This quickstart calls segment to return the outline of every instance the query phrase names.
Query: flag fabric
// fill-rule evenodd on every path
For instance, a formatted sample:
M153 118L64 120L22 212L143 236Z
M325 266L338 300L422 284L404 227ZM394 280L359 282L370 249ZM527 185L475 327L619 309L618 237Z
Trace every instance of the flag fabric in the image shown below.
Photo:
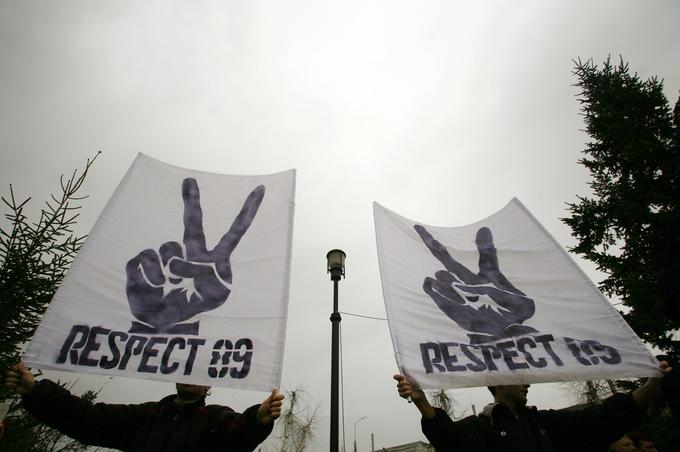
M657 361L616 310L563 249L517 199L513 199L502 210L479 222L461 227L435 227L412 221L374 203L374 220L384 299L397 363L402 373L425 389L430 389L632 377L660 376Z
M54 297L25 353L24 363L39 368L257 390L270 390L280 383L287 315L293 224L295 181L295 170L261 176L231 176L178 168L139 154L104 209Z

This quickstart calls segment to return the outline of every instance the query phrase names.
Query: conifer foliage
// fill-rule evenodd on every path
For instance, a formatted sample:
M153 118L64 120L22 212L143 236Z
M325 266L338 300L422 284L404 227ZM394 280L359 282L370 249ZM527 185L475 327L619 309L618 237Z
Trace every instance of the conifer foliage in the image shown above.
M83 170L72 172L70 177L60 179L60 192L46 201L35 222L29 219L29 198L22 200L16 198L14 188L10 185L8 195L1 197L5 220L0 222L0 326L0 369L2 381L0 385L0 399L11 403L10 412L4 423L4 434L0 442L0 450L71 451L85 449L82 445L65 437L58 432L41 425L20 408L18 396L4 388L4 378L6 371L20 360L20 352L33 335L42 316L86 237L75 235L74 228L79 216L80 202L85 198L80 193L89 170L99 154L87 161ZM96 396L96 392L88 391L83 396L92 401Z
M599 285L605 294L616 297L627 307L626 320L643 340L660 348L676 358L680 356L680 344L672 339L672 332L680 327L680 297L677 292L680 273L680 99L672 111L663 92L663 82L655 77L643 81L622 59L615 65L608 58L600 68L590 61L577 60L574 71L580 91L579 100L587 134L589 139L580 162L590 173L591 195L577 197L579 201L568 205L570 216L562 220L571 228L577 244L572 251L593 262L607 276Z

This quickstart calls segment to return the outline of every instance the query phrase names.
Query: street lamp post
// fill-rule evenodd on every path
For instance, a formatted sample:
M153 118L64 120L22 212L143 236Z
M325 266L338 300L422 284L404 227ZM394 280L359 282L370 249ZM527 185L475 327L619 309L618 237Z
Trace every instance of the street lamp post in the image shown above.
M333 303L333 311L330 318L332 325L332 339L331 370L331 410L330 423L330 452L339 452L339 329L341 318L338 308L338 283L341 278L345 276L345 260L346 254L341 250L335 249L327 252L327 272L330 273L334 286Z
M354 422L354 445L353 452L357 452L357 438L356 440L357 425L360 421L364 420L368 416L364 416Z

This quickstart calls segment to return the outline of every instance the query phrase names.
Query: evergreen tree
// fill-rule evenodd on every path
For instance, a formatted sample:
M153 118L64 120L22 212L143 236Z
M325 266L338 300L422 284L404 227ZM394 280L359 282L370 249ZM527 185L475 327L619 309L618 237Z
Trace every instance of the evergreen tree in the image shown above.
M79 194L91 166L99 154L88 160L82 172L74 171L69 179L61 178L61 193L50 198L41 210L38 220L33 222L27 217L26 208L31 198L20 201L15 198L14 188L10 185L9 196L0 198L8 211L5 215L6 221L0 225L0 326L0 371L3 384L0 385L0 399L12 403L9 414L5 421L4 437L0 440L0 450L72 451L85 450L83 446L38 423L20 408L18 396L4 388L4 377L7 370L19 361L21 349L31 338L43 314L85 238L74 234L73 228L78 219L79 201L85 198ZM83 397L93 399L97 394L89 390Z
M574 73L578 80L576 84L581 90L579 100L589 140L580 163L590 171L592 196L578 196L578 202L569 204L570 217L563 219L579 243L571 250L594 263L608 276L599 284L605 294L617 297L628 309L625 319L643 340L664 350L676 359L680 356L680 343L672 340L672 331L680 327L680 306L678 291L680 266L680 99L672 112L663 91L663 82L654 77L644 80L630 73L628 65L622 60L615 66L607 58L601 69L591 61L577 61Z

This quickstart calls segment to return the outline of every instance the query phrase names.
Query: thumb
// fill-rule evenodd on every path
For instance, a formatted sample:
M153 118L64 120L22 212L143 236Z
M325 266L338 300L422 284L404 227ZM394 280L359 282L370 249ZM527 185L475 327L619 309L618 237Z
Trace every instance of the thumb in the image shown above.
M277 389L273 389L271 393L268 396L263 402L263 404L270 404L274 399L277 393Z
M23 376L30 373L29 369L22 363L24 362L19 362L15 367L17 372L18 372Z
M273 401L281 401L285 399L285 395L283 393L279 392L278 388L274 388L272 392L270 397L271 397Z

